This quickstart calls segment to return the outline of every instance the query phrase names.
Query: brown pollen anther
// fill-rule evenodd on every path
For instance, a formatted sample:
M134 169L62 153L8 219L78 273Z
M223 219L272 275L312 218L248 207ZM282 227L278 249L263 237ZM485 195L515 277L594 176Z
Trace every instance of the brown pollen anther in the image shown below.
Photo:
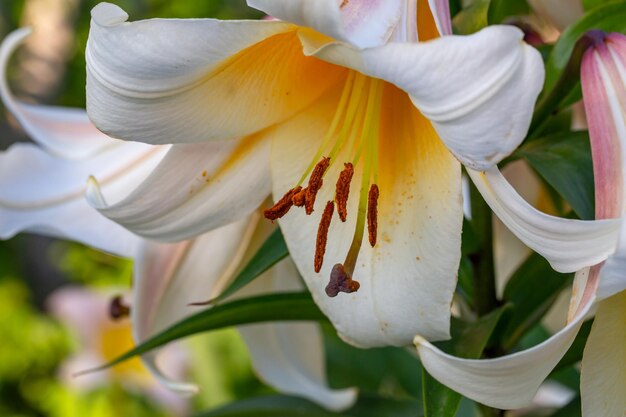
M293 196L301 191L302 187L298 186L289 190L273 207L264 210L264 218L274 221L284 216L289 211L293 204L292 200Z
M340 174L336 184L336 193L335 197L337 204L337 208L339 217L342 222L345 222L347 218L347 201L349 196L350 186L351 181L354 173L354 169L352 163L344 163L344 170Z
M308 184L307 189L305 200L305 210L307 215L311 215L314 210L314 205L317 193L321 188L323 184L323 176L330 164L330 158L324 157L321 161L317 163L310 176Z
M372 184L369 191L368 198L367 220L368 226L368 232L369 242L372 247L376 246L377 236L377 228L378 224L377 220L378 214L378 207L379 189L376 184Z
M113 320L117 321L129 316L130 312L130 308L123 302L122 296L118 295L111 300L109 308L109 315Z
M316 273L320 272L323 262L326 249L329 228L334 211L334 201L328 201L326 205L318 228L314 261L314 269Z
M330 280L325 289L326 294L330 297L336 297L340 292L351 293L358 291L360 287L359 282L353 280L351 276L347 273L343 264L337 263L333 268L330 276Z
M297 207L301 207L305 205L306 196L307 192L307 188L305 188L292 195L292 201L293 205Z

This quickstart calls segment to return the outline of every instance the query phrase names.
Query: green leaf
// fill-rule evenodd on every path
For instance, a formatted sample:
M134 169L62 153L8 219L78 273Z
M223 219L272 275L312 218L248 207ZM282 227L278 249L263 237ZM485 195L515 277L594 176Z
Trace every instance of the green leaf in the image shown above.
M581 132L568 132L556 134L528 142L516 151L516 155L523 157L571 206L578 216L583 219L593 219L595 211L593 165L591 157L591 151L587 131Z
M323 329L327 366L327 379L332 387L357 387L361 393L384 393L390 395L419 397L422 390L420 374L421 374L421 364L415 355L407 350L391 347L360 349L347 344L340 339L333 328L325 325ZM421 404L413 410L421 410Z
M288 250L282 234L279 228L276 228L274 232L269 236L249 262L233 280L227 288L217 297L209 301L208 304L214 304L223 300L251 282L281 260L288 256Z
M437 343L437 346L447 353L460 357L474 359L480 357L504 312L508 308L504 307L496 310L472 323L464 322L453 318L451 329L452 337L450 341ZM460 405L461 395L440 383L424 370L423 375L423 391L424 417L454 417Z
M313 301L309 293L287 293L266 295L241 299L206 309L179 322L152 337L143 343L101 367L87 371L92 372L106 369L138 355L143 354L172 341L196 334L226 327L244 324L277 321L323 321L327 320Z
M602 1L603 5L594 9L577 22L567 28L561 35L552 52L546 68L546 84L545 91L551 90L565 68L577 41L583 34L592 29L598 29L610 32L612 31L621 32L626 31L626 1L621 0L609 2Z
M514 348L524 335L543 318L561 292L571 283L573 278L573 274L562 274L553 270L545 259L533 252L513 275L506 285L503 296L503 300L512 306L503 322L506 326L500 335L500 344L505 351L509 351Z
M468 7L462 10L454 17L453 22L455 33L457 33L465 35L474 33L484 28L488 25L488 13L491 0L476 0Z

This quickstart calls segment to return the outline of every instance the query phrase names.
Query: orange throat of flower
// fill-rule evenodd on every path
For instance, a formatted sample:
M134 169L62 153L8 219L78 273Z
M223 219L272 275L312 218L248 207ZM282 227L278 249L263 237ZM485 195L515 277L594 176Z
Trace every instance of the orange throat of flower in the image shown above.
M339 160L338 155L349 155L348 161L343 161L344 167L336 181L334 199L326 203L318 228L314 258L314 271L320 273L324 260L330 225L336 210L340 221L345 222L348 217L348 200L350 196L350 187L355 171L355 167L361 164L362 177L355 231L348 253L344 261L333 266L326 292L329 297L336 297L339 292L350 293L358 291L360 284L352 278L366 229L368 234L368 240L372 248L376 245L378 230L378 201L380 193L378 183L378 169L380 129L380 116L385 82L352 71L347 79L335 114L327 133L314 157L297 185L289 190L275 205L264 212L266 218L273 221L285 216L292 207L303 208L308 216L313 213L317 195L324 184L324 178L330 166ZM302 185L308 176L307 186Z

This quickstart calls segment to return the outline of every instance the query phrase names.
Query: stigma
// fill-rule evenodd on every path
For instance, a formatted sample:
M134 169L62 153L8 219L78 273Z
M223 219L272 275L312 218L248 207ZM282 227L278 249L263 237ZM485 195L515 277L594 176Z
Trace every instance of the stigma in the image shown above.
M328 172L335 163L342 163L343 167L334 181L334 198L325 203L318 227L313 258L313 267L316 274L321 271L326 255L326 248L333 219L336 213L339 221L346 222L351 215L348 210L350 198L354 198L351 186L355 177L360 176L360 188L357 193L358 200L354 233L348 252L343 262L334 264L325 293L330 297L336 297L340 292L351 293L358 291L360 284L353 277L356 264L367 231L367 240L372 248L376 246L378 231L378 204L380 193L378 182L378 157L380 136L381 110L385 85L383 81L371 78L353 71L347 78L332 122L316 153L297 184L290 189L271 207L264 211L264 216L271 221L277 220L288 214L293 207L304 209L307 216L314 212L317 196L324 186L328 186Z

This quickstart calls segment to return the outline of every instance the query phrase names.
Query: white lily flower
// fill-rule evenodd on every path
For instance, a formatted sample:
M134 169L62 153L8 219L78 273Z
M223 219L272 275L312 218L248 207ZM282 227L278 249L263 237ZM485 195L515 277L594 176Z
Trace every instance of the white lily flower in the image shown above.
M64 383L78 391L88 391L104 385L110 381L116 381L134 390L138 389L175 415L186 415L188 411L188 400L165 387L152 377L139 358L134 358L112 369L78 378L73 375L77 369L85 369L96 363L105 363L133 348L133 341L130 323L126 321L112 321L109 314L111 299L115 294L115 288L99 291L76 287L63 287L53 292L46 300L46 306L50 313L69 329L79 342L78 350L60 365L60 376ZM181 346L173 346L165 352L162 359L169 373L181 378L189 368Z
M418 351L426 369L439 380L468 397L491 406L508 409L521 407L529 403L539 386L569 348L588 313L598 304L596 318L584 352L581 375L581 388L584 417L621 416L626 408L626 398L623 394L626 383L626 326L624 320L626 316L626 222L622 222L617 246L606 262L582 269L576 274L567 326L540 345L525 351L499 358L484 360L468 360L456 358L445 354L421 338L416 339ZM584 55L581 73L584 101L589 123L594 169L596 200L596 217L600 219L622 217L626 208L625 190L626 184L626 35L594 33L594 45Z
M85 112L78 109L25 105L14 98L6 82L6 66L9 56L29 34L29 30L19 30L6 37L0 49L0 92L7 107L17 113L21 125L41 146L30 144L16 144L0 155L0 237L5 239L21 231L26 231L74 240L118 255L135 259L135 286L132 305L132 323L136 341L140 343L164 328L195 312L188 304L206 299L219 293L234 275L250 242L256 220L248 217L205 233L193 240L172 245L151 243L137 236L101 215L86 202L84 195L88 179L94 176L102 187L101 193L96 196L113 202L126 195L145 179L149 181L157 164L167 164L170 146L157 146L114 140L100 133L88 120ZM254 367L262 379L279 390L308 398L330 409L344 409L356 399L354 390L331 390L326 385L322 342L319 326L308 323L274 323L259 325L241 332L249 346ZM258 281L255 293L268 292L277 281L282 289L293 289L298 283L297 272L286 264ZM144 361L157 377L170 388L186 392L196 392L196 386L171 380L161 373L155 362L156 352L144 356ZM232 149L232 144L211 143L207 148L215 150L213 157L217 166L223 165L229 154L220 148ZM258 169L270 171L265 164ZM300 345L306 341L306 350Z
M451 302L460 258L462 211L460 162L479 169L490 167L511 152L525 136L534 103L543 82L543 67L538 52L523 43L521 32L515 27L494 26L468 37L449 36L451 27L446 1L292 0L251 0L247 3L282 21L163 20L127 22L128 16L120 8L104 2L94 9L88 51L88 113L98 127L114 137L156 144L173 143L172 158L155 170L152 181L118 204L95 205L104 215L142 235L162 240L180 240L200 233L220 218L203 206L236 195L237 204L226 203L231 219L249 213L250 201L264 198L270 181L250 171L267 162L264 145L272 141L271 181L276 204L265 216L278 220L291 254L312 295L344 339L357 346L408 345L417 332L432 340L448 339ZM216 139L239 139L241 144L229 164L219 171L215 193L202 183L206 162L194 149L210 146ZM305 210L285 214L293 206L305 206ZM332 219L336 207L341 221Z

